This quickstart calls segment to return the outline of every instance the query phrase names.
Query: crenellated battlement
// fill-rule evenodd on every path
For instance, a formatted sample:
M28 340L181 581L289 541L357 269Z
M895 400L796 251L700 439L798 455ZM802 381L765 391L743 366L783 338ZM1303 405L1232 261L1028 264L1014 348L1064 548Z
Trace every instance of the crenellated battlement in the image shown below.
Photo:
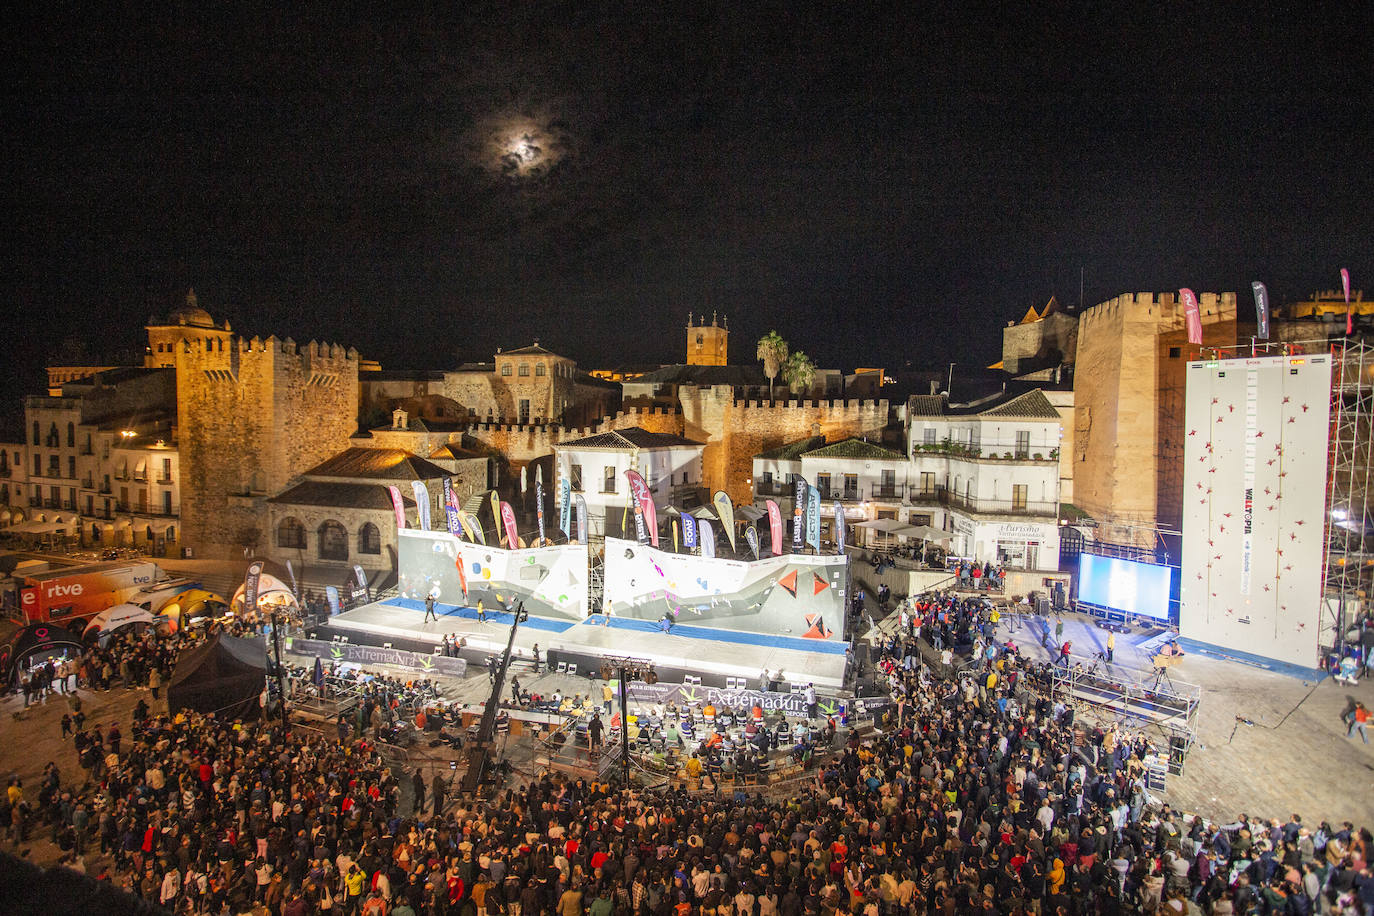
M858 414L880 412L885 414L890 404L886 399L877 400L867 399L803 399L777 401L735 399L732 405L735 410L750 411L761 411L769 413L807 409L818 409L837 413L842 412Z
M1185 318L1185 310L1179 296L1171 292L1162 293L1142 292L1138 293L1125 293L1085 310L1080 317L1081 328L1085 330L1105 322L1138 321L1153 321L1171 325ZM1237 298L1234 292L1204 292L1198 294L1199 311L1204 324L1235 320L1237 316Z

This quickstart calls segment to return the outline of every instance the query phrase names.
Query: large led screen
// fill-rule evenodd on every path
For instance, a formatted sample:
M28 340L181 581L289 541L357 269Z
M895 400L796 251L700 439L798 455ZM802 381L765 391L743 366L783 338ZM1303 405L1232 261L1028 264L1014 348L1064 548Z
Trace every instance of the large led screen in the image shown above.
M1169 599L1172 569L1167 567L1084 553L1080 558L1078 600L1096 606L1159 619L1169 619Z
M604 600L613 615L644 620L659 620L666 614L682 624L773 635L832 640L842 640L847 583L847 557L839 556L784 555L752 561L711 558L656 549L630 540L606 538Z

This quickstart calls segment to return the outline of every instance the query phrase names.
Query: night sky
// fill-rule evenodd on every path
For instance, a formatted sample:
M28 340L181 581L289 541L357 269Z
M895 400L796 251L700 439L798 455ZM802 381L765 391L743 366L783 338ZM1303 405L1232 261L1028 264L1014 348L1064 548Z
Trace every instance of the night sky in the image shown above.
M729 314L734 362L752 361L755 339L774 326L823 367L996 360L1002 324L1053 294L1077 306L1081 267L1087 305L1127 290L1243 290L1263 278L1277 303L1336 286L1343 265L1359 287L1374 288L1374 96L1369 22L1312 11L1243 10L1218 21L1191 4L1154 4L1138 15L1092 3L1010 14L1001 5L849 4L682 4L672 13L645 5L454 3L446 15L380 22L339 12L281 12L278 4L181 4L148 20L94 20L88 4L61 4L7 30L4 203L11 239L3 254L14 368L2 396L38 389L42 363L83 343L92 362L139 345L147 316L167 313L193 285L204 307L242 332L344 341L390 368L442 368L538 339L588 366L681 360L687 312Z

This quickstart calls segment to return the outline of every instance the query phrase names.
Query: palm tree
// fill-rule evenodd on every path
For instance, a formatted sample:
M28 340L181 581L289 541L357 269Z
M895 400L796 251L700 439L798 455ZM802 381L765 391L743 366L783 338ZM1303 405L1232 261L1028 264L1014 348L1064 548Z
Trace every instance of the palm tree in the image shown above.
M809 389L814 379L815 373L815 367L811 359L803 351L798 351L789 355L782 369L782 375L789 388L793 393L800 394Z
M769 381L770 389L770 401L773 395L773 383L789 357L789 350L787 342L780 336L776 330L772 330L758 341L756 358L763 362L765 374Z

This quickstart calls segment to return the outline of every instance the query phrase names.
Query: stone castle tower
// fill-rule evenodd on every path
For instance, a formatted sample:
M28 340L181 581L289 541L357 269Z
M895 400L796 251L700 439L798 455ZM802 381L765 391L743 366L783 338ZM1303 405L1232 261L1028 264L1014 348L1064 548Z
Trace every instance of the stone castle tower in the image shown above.
M1187 361L1198 359L1202 348L1235 347L1238 337L1236 293L1201 293L1199 297L1204 339L1201 348L1188 343L1183 304L1171 293L1124 294L1086 310L1080 315L1077 333L1073 446L1074 503L1109 529L1102 537L1113 541L1153 540L1148 528L1178 529L1181 523L1183 478L1184 388ZM1129 532L1136 527L1140 537Z
M713 314L710 324L706 324L704 314L698 323L689 312L689 320L686 330L687 365L723 366L727 365L728 348L728 319L718 324L717 316Z
M204 311L174 317L167 326L149 326L151 360L167 355L157 351L157 343L169 344L177 381L178 437L182 477L181 515L185 545L206 556L238 555L245 547L264 548L270 544L271 532L266 530L267 498L283 490L305 471L346 447L356 428L359 387L357 351L330 343L313 342L299 346L290 338L245 339L217 329Z

